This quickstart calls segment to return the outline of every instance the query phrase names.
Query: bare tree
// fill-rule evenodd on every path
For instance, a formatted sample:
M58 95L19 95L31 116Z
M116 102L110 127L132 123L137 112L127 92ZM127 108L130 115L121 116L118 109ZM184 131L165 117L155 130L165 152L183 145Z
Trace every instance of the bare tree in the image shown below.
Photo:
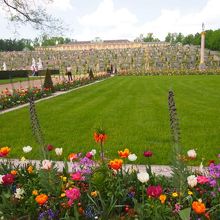
M63 31L63 24L61 20L52 16L48 14L46 9L46 5L50 4L54 1L52 0L0 0L0 6L6 13L9 20L17 24L30 24L33 28L44 32L57 33L61 32L62 29Z

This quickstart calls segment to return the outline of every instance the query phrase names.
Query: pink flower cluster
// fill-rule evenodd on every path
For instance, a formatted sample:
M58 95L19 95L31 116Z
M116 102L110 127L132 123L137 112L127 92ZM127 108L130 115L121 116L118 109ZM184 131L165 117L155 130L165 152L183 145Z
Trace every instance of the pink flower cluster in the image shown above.
M66 197L69 199L68 204L70 207L74 202L74 201L79 199L81 195L80 191L79 189L75 187L75 188L70 189L65 191Z

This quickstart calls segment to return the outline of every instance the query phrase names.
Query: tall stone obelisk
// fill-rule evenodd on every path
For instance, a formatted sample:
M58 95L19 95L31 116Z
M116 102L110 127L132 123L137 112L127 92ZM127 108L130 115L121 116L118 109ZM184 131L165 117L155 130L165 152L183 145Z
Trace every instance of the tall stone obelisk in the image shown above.
M204 70L206 67L204 59L205 51L205 33L206 35L205 31L205 27L204 23L202 23L202 27L201 38L201 42L200 57L200 61L199 68L200 70Z

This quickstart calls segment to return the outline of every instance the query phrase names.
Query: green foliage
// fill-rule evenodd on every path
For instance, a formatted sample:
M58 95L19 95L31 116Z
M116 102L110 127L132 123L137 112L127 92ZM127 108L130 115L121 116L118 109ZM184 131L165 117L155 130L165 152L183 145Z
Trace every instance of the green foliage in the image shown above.
M184 209L179 212L179 217L180 215L181 220L189 220L190 218L191 208L187 208L185 209Z
M173 43L177 43L179 42L184 44L199 45L201 44L201 35L200 33L192 34L185 36L181 33L168 33L164 40L167 42ZM220 39L220 29L216 29L218 30L206 30L205 45L205 47L211 50L220 50L220 43L219 45Z
M179 194L184 193L186 193L188 185L187 184L187 178L189 175L187 167L184 162L182 156L182 150L180 142L180 130L179 125L176 108L173 91L169 91L168 100L169 111L170 117L170 125L173 142L172 157L172 169L173 173L172 177L173 181L173 185L176 189Z
M153 34L154 33L148 33L146 37L143 37L143 41L146 42L159 42L160 40L159 39L154 37Z
M172 137L172 139L175 145L179 145L180 139L180 131L178 119L177 115L175 102L174 99L174 95L173 91L169 91L168 100L169 111L170 117L170 125ZM181 153L179 150L176 152L180 154Z
M41 128L38 118L35 106L35 104L33 96L30 96L29 108L30 114L30 119L32 131L36 141L39 145L41 149L42 157L40 157L46 159L47 156L45 150L44 145L45 147L45 142L43 134Z

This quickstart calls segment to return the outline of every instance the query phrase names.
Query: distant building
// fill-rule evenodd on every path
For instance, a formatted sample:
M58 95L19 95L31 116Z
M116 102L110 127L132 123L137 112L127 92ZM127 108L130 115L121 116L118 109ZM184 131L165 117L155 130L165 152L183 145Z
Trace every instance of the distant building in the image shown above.
M96 50L115 49L137 48L146 48L154 46L158 46L161 47L170 45L170 43L164 42L134 42L127 40L105 40L103 41L98 42L90 41L78 41L67 44L59 44L55 46L41 47L37 47L34 49L38 51L45 50L51 50L58 51L71 50L75 51L80 50L92 50L92 49Z

